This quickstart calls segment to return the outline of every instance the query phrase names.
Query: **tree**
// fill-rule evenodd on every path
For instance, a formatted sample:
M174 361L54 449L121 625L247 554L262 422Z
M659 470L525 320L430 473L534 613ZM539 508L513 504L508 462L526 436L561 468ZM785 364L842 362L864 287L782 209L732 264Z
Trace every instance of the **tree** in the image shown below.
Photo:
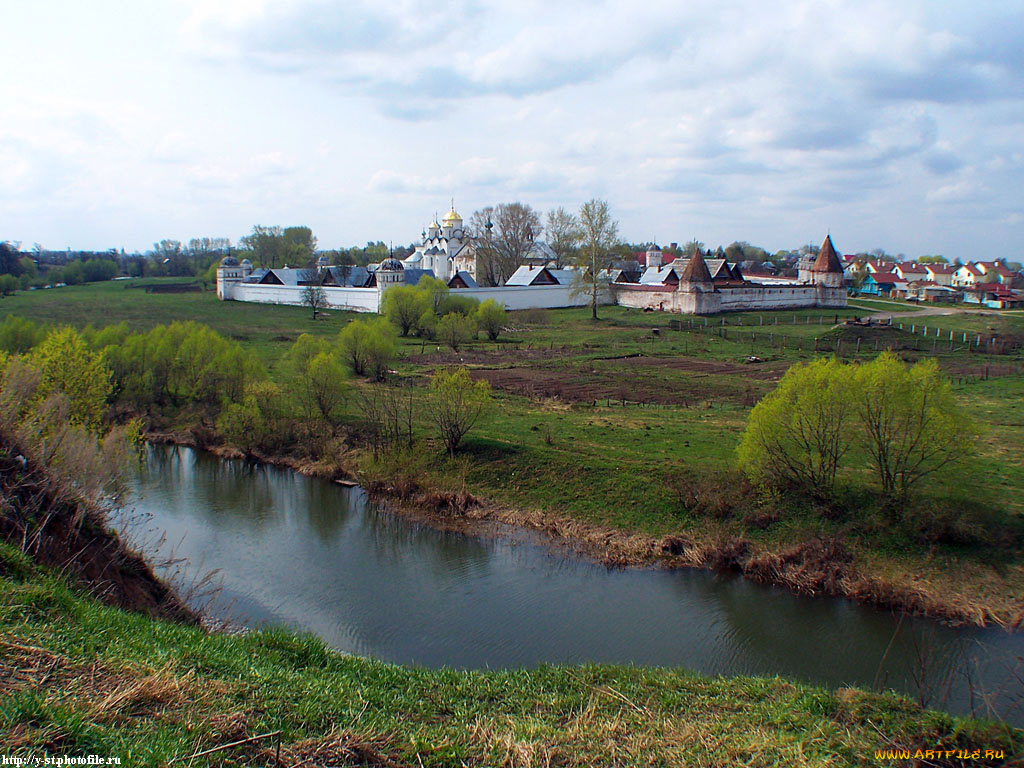
M447 344L454 352L458 352L460 348L476 333L476 322L471 318L456 312L452 312L445 315L438 321L436 332L437 338Z
M543 230L539 215L531 206L518 202L501 204L476 211L471 216L468 229L477 253L477 281L486 286L503 285L521 264Z
M607 201L596 199L592 199L581 206L578 218L580 226L582 247L575 261L577 272L574 278L574 293L589 295L593 320L598 319L597 308L600 294L608 285L608 277L601 271L606 269L610 261L609 252L618 244L618 224L612 219Z
M704 243L694 238L682 246L681 251L683 258L692 258L698 250L703 251L705 247Z
M252 259L256 264L266 267L275 268L284 263L285 252L283 232L280 226L268 226L254 225L252 232L240 239L239 243L243 248L252 252Z
M282 242L282 249L286 263L294 265L306 265L312 263L316 250L317 240L310 227L305 226L292 226L284 229L281 234Z
M548 212L546 226L548 244L556 257L555 266L560 269L564 264L571 263L580 239L580 229L578 220L574 215L560 206Z
M185 271L183 265L184 261L183 256L182 245L180 241L172 239L164 239L159 242L154 244L153 255L154 260L158 265L162 265L168 275L178 275Z
M789 368L777 387L760 401L750 414L742 440L737 450L741 466L751 479L763 484L797 488L824 501L833 497L837 471L852 442L853 398L853 370L834 359L822 359L806 364L797 364Z
M504 306L493 299L487 299L478 306L476 314L477 326L486 333L489 340L496 341L500 332L504 328L506 321L506 311Z
M303 305L311 308L312 312L312 319L315 320L320 310L330 308L330 303L326 291L322 286L314 284L305 285L305 287L301 293L301 300Z
M395 356L395 328L389 321L383 318L377 318L370 320L354 320L339 332L339 344L343 359L355 374L371 376L379 380L384 379L390 364Z
M0 274L0 296L4 296L13 295L20 287L20 282L18 278L11 274Z
M339 409L346 397L349 389L344 369L337 359L324 350L321 342L308 334L302 334L291 347L285 358L291 388L302 407L308 421L321 420L333 431L339 422Z
M399 330L402 336L408 336L409 332L415 329L420 318L425 310L432 308L428 305L426 293L412 286L404 285L397 285L389 288L385 291L382 302L383 313Z
M6 241L0 241L0 274L9 274L15 277L20 276L22 268L20 252L14 244Z
M449 369L438 369L432 377L428 399L428 411L430 419L436 428L451 457L464 437L473 427L484 413L491 402L490 384L485 380L474 382L464 367Z
M857 410L860 422L861 440L871 458L882 489L894 511L902 510L908 501L910 492L921 480L962 460L973 453L979 433L974 421L956 399L947 380L941 375L934 359L923 360L908 367L888 351L870 363L860 367L855 376Z
M30 354L29 362L40 374L38 394L43 400L52 393L59 392L67 397L69 405L69 417L72 424L80 425L90 432L98 433L112 391L111 374L100 355L91 351L79 333L73 329L65 327L51 332Z

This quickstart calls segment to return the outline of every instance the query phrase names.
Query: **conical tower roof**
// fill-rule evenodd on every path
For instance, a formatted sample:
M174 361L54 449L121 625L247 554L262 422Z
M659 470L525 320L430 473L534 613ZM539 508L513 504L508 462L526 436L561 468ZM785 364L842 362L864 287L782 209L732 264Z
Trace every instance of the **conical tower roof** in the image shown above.
M811 269L812 272L821 273L842 273L843 269L841 263L832 243L830 235L827 235L825 240L822 245L816 260Z
M709 270L700 249L697 249L694 255L689 261L680 276L680 282L711 282L712 280Z

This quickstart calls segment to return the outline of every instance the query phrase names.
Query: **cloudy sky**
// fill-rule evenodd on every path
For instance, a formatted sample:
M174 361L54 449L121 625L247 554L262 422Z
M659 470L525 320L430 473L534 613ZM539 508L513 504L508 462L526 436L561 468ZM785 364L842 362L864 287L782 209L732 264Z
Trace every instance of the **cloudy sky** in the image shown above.
M36 1L0 4L4 51L0 82L0 237L48 247L147 249L164 237L242 236L255 224L310 225L325 248L380 239L409 244L452 197L463 216L487 204L518 200L543 210L605 197L629 241L683 241L695 237L713 246L743 239L773 250L821 241L828 230L845 253L879 247L913 256L934 252L965 259L1024 253L1024 2L807 1L801 2L592 2L364 0L99 0Z

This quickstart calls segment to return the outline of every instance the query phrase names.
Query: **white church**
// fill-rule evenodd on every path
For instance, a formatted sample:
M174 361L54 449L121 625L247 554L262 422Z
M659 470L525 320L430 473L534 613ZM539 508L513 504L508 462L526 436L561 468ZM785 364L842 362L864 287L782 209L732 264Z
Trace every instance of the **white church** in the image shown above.
M466 234L462 217L455 210L453 200L451 208L439 224L435 215L429 226L422 232L422 243L418 245L413 253L402 262L405 270L423 270L433 274L433 276L447 283L460 273L466 273L476 281L476 254L472 244Z

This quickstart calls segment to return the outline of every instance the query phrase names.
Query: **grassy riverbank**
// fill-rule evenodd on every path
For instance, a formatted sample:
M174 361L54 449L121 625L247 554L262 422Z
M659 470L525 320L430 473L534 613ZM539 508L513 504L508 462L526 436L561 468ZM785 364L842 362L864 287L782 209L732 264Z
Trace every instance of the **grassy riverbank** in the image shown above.
M349 398L343 418L353 438L343 451L314 457L299 443L287 457L293 464L352 470L367 484L421 502L467 494L480 500L469 514L442 503L440 524L472 526L474 516L505 518L583 540L593 555L614 562L663 562L726 567L810 593L830 592L973 623L1017 624L1024 616L1024 563L1021 556L1024 472L1024 381L1021 354L987 355L964 343L934 342L934 327L1013 340L1024 332L1024 317L973 314L923 318L930 335L915 327L862 331L832 324L864 310L749 313L712 318L675 317L608 306L595 324L584 310L512 313L498 343L476 342L456 354L417 339L403 339L392 385L403 387L417 405L416 449L408 454L375 461L357 442L362 416L358 397ZM979 455L952 477L937 478L921 489L907 518L895 524L870 492L849 490L832 510L748 488L733 470L735 448L750 410L792 363L831 353L865 360L891 344L908 360L934 355L984 428ZM354 315L334 311L315 323L303 308L218 302L213 294L148 294L120 283L37 292L4 299L0 308L43 322L99 325L127 320L137 330L178 319L195 319L240 342L280 378L280 359L301 332L332 339ZM429 374L439 365L461 364L492 384L498 403L453 461L434 442L419 406ZM188 437L202 414L183 411L156 419L156 427ZM848 485L871 488L864 466L849 470ZM208 420L197 441L206 446L220 443Z
M316 640L275 630L238 635L210 634L195 626L164 621L102 605L6 544L0 544L0 735L5 756L80 755L119 756L126 765L160 766L181 758L191 765L297 765L308 764L407 766L739 765L842 766L912 764L874 758L878 749L1001 750L1004 758L1024 750L1021 731L923 710L903 698L845 689L834 692L778 679L701 677L679 670L587 666L487 672L409 669L333 653ZM1003 759L937 760L934 765L1002 765ZM264 734L275 735L188 760L191 755Z

